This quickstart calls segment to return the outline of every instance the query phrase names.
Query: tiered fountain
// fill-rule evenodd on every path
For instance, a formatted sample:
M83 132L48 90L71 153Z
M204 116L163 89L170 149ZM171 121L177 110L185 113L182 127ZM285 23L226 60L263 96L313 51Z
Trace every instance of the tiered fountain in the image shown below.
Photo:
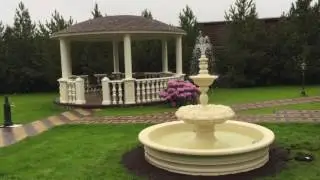
M208 74L208 60L205 55L206 48L208 47L207 38L202 36L197 39L198 43L196 47L200 49L202 55L199 60L199 75L189 77L199 86L201 92L200 99L200 104L183 106L175 114L178 121L163 123L149 127L140 132L139 139L144 146L146 160L151 164L159 168L178 173L192 175L214 176L246 172L261 167L267 163L269 159L269 146L274 140L274 135L272 131L262 126L245 122L235 121L235 113L230 107L222 105L207 104L208 100L207 92L210 85L219 77Z

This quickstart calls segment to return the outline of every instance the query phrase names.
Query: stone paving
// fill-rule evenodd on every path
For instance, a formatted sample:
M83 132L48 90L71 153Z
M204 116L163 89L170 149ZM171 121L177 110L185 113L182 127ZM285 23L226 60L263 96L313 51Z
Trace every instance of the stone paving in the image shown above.
M70 123L84 117L89 116L93 113L93 112L80 109L73 109L75 110L68 111L56 116L51 116L45 119L32 122L33 123L26 124L18 127L6 128L0 128L0 147L3 147L8 146L29 137L37 135L54 127L57 126Z
M107 117L109 116L103 117L85 117L75 121L70 122L73 124L121 124L140 123L144 124L151 123L160 123L173 121L177 120L173 112L165 112L163 113L159 113L150 115L136 116L113 116ZM279 123L284 122L298 122L305 123L309 122L316 123L320 123L320 113L316 113L313 111L304 111L304 113L299 112L293 113L292 112L288 113L267 114L265 115L237 115L236 120L241 121L256 123L269 122L275 122Z
M139 116L120 116L92 117L86 117L82 118L77 121L73 121L72 123L81 124L117 124L140 123L159 123L173 121L177 120L173 112L165 112L161 113L151 114ZM301 111L288 111L279 111L274 114L258 115L237 115L236 120L256 123L263 122L309 122L320 123L320 115L319 111L312 111L307 110ZM313 102L320 102L320 96L315 96L311 97L304 97L292 99L287 99L266 101L255 103L251 103L235 105L231 106L235 111L254 109L294 104L308 103ZM320 110L320 104L319 107Z
M45 119L32 122L19 127L9 128L0 128L0 147L8 146L29 137L37 135L53 127L65 124L118 124L141 123L159 123L177 120L173 112L167 112L137 116L116 116L98 117L92 116L92 111L80 109L74 109L55 116L51 116ZM265 122L299 122L320 123L320 106L318 110L286 110L278 111L273 114L261 115L237 115L236 120L256 123ZM307 97L292 99L276 100L244 104L230 106L236 111L269 107L314 102L320 102L320 96L316 96L312 97Z
M314 102L320 102L320 96L313 96L311 97L303 97L290 99L286 99L274 100L266 101L251 103L242 104L234 105L230 106L236 111L245 110L263 108L278 106L281 106L294 104L298 104Z

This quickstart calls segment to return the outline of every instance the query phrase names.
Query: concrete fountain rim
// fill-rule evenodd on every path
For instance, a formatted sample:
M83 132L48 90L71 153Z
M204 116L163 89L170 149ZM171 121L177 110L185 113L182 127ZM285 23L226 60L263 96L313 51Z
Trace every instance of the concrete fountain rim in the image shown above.
M165 152L177 154L193 155L204 156L213 156L234 155L239 154L246 153L262 149L268 146L274 142L275 136L273 132L267 128L260 125L244 122L229 120L224 123L229 124L237 125L257 130L263 134L263 138L259 141L253 144L241 147L231 148L220 149L206 150L199 150L191 149L177 148L165 146L160 144L153 141L149 138L149 134L155 130L162 127L180 124L186 124L182 121L176 121L163 123L151 126L144 129L140 132L138 138L141 143L145 146L153 149Z

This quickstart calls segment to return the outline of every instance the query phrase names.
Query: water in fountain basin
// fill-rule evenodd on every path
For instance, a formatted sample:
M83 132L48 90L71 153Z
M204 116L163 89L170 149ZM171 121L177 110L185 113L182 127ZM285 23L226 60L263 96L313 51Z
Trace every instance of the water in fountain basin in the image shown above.
M224 149L231 148L244 147L244 146L252 144L255 140L255 138L240 133L228 131L216 131L215 134L216 140L212 139L212 141L198 141L200 140L195 138L195 133L191 131L182 131L178 132L166 134L165 134L157 139L157 142L163 145L170 147L176 148L199 149L204 149L202 150L211 149Z

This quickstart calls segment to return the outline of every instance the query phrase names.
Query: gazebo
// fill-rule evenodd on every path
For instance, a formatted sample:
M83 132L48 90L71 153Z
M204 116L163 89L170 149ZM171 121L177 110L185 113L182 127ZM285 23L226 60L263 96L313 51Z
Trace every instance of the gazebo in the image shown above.
M182 36L186 34L183 30L156 20L147 19L141 16L123 15L117 16L109 16L92 19L73 25L52 35L52 38L60 40L61 67L62 77L58 80L60 96L56 101L59 104L78 106L101 106L138 104L142 104L162 101L158 94L162 89L166 88L167 82L172 79L183 79L184 75L182 71ZM72 75L71 52L70 41L111 41L113 45L113 72L109 74L94 74L96 81L90 82L87 75ZM162 72L132 72L131 42L137 40L152 40L157 39L162 41ZM175 38L176 66L176 73L168 72L167 40ZM124 72L119 72L119 42L123 42L124 56Z

